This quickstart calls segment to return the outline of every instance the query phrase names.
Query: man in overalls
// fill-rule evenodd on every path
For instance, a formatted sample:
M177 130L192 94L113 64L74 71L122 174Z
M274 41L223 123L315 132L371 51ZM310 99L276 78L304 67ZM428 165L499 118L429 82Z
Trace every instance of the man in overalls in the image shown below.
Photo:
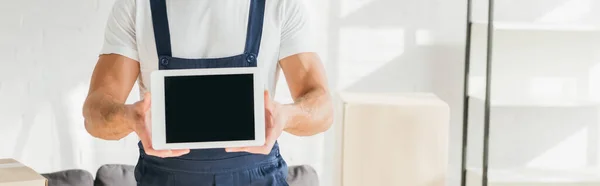
M84 106L85 127L92 136L108 140L119 140L134 131L140 138L140 156L134 173L139 186L286 186L287 166L280 154L277 139L283 131L300 136L310 136L326 131L332 123L332 107L323 67L313 45L308 14L302 4L302 0L117 0L109 17L105 35L105 42L92 77L89 93ZM267 85L265 93L266 123L266 142L264 146L223 149L187 150L156 150L152 149L149 114L150 102L149 96L150 73L156 70L203 68L220 68L224 67L260 67ZM274 101L268 92L274 92L280 69L284 74L294 100L294 104L280 104ZM129 105L124 103L137 79L144 100ZM230 113L235 118L236 113Z

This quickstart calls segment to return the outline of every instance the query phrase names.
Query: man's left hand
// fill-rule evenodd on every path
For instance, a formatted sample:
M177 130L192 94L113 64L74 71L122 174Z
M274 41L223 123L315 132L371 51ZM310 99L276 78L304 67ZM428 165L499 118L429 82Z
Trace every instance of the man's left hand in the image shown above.
M251 147L227 148L226 149L227 152L247 152L257 154L264 154L266 155L270 153L275 143L282 133L284 129L287 122L287 119L282 112L282 105L276 102L270 98L268 91L265 90L264 94L265 114L265 125L266 129L265 132L266 136L265 140L265 144L261 146Z

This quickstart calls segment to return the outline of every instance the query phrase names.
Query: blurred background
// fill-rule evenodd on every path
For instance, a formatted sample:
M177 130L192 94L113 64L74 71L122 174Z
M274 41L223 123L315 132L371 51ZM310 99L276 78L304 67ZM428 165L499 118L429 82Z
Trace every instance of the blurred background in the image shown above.
M600 159L600 106L600 0L496 0L496 30L494 48L490 162L490 170L510 170L536 168L563 170L579 170L598 167ZM138 155L137 138L133 135L119 141L106 141L95 139L85 132L81 110L87 91L92 71L102 44L105 23L114 0L0 0L0 145L0 158L15 158L40 172L49 172L74 168L84 169L94 173L101 165L109 163L135 164ZM334 93L341 92L381 93L432 92L450 106L448 150L447 185L460 186L463 91L467 6L464 0L304 0L312 13L322 58ZM474 0L473 8L472 63L470 77L471 94L468 164L470 174L477 175L481 164L486 25L487 15L487 0ZM309 164L317 170L322 185L337 185L340 174L337 169L339 158L341 125L338 119L333 128L324 134L303 138L286 135L281 137L282 152L290 165ZM279 81L276 99L283 102L292 102L284 80ZM137 85L128 100L130 104L140 98ZM394 148L394 143L390 140L388 148Z

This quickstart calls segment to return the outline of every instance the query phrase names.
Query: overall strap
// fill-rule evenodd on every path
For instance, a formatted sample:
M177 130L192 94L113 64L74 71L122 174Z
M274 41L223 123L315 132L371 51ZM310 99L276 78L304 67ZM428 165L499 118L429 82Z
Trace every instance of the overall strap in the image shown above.
M260 45L262 35L265 7L265 0L251 0L248 23L247 33L246 40L245 49L244 53L251 56L255 58L258 56Z
M150 0L151 11L152 15L152 20L157 51L159 58L165 56L172 57L171 44L170 32L169 27L167 12L166 0Z

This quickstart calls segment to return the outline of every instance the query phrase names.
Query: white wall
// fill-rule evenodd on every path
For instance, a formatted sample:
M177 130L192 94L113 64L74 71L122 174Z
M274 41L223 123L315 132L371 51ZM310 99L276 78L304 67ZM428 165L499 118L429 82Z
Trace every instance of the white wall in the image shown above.
M0 55L4 56L0 62L3 66L0 70L0 134L0 157L13 157L33 167L40 172L46 172L72 168L85 168L93 173L102 163L132 163L136 160L135 137L117 142L95 140L86 133L81 115L81 107L86 94L90 78L103 38L104 24L113 1L82 1L62 0L56 1L29 0L25 1L0 1L0 22L3 26L0 30ZM133 91L129 102L138 99L137 92Z
M92 138L84 129L81 109L89 84L89 80L101 46L106 19L114 0L77 1L69 0L45 1L41 0L27 0L23 1L0 1L0 24L4 25L0 31L0 55L5 56L0 61L3 67L0 71L0 158L12 157L19 160L41 172L48 172L74 168L82 168L94 173L100 165L110 163L135 164L138 155L136 136L132 135L120 141L105 141ZM290 165L309 164L321 172L323 168L322 157L324 135L302 138L285 135L281 137L282 151ZM285 81L281 81L277 101L290 102L289 93L286 89ZM131 103L139 99L139 93L136 85L127 102Z

